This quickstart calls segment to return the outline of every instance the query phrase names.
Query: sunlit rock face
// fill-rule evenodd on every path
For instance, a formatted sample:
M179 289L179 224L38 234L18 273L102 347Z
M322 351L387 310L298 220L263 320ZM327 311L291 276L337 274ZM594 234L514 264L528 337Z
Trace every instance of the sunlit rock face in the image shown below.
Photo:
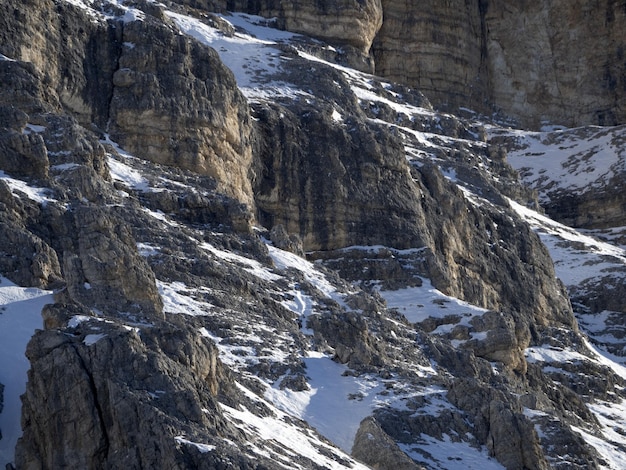
M373 64L369 54L372 43L383 22L383 12L381 0L320 0L312 2L304 0L256 0L252 1L242 0L186 0L182 2L198 8L213 10L242 11L272 19L278 28L304 34L321 39L340 48L337 52L338 57L351 66L361 70L373 71Z
M68 3L46 2L40 5L23 2L13 7L3 6L0 22L0 38L6 46L3 50L7 56L30 63L37 77L47 85L32 94L40 101L45 101L49 110L67 109L82 125L108 132L126 148L144 158L159 163L182 168L215 178L219 189L245 204L252 205L252 195L247 173L251 158L249 113L245 99L239 92L232 74L220 61L214 50L202 47L168 27L160 10L145 7L146 11L133 10L128 19L137 15L137 20L110 23L96 19L85 10L76 10ZM125 10L116 10L115 5L108 4L102 7L105 15L123 14ZM20 31L14 31L14 21L19 21Z
M247 173L252 158L250 145L251 133L250 118L245 100L237 88L232 74L223 65L215 52L154 22L146 20L129 23L124 26L124 46L120 52L118 68L112 78L114 88L110 104L110 118L109 129L112 137L134 153L155 162L188 170L215 178L221 190L244 203L252 204L251 189ZM154 43L161 44L162 48L154 49Z
M395 0L383 0L384 22L373 46L376 73L418 87L437 105L450 107L469 106L484 112L499 111L527 126L538 127L547 122L571 126L591 123L605 125L620 123L626 119L626 65L624 61L626 10L617 2L605 0L592 5L580 1L534 2L515 3L499 1L486 2L482 0L441 2L431 1L415 3Z

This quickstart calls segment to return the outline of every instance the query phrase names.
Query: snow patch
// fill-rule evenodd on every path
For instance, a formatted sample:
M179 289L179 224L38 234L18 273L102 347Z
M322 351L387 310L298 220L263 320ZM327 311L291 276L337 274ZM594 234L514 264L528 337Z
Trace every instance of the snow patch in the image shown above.
M20 197L20 193L25 194L30 199L44 206L51 202L57 202L57 200L49 196L51 190L47 188L34 187L21 180L10 177L4 171L0 170L0 179L6 182L17 197Z
M217 51L223 63L233 72L240 90L249 98L274 98L278 96L294 98L304 93L283 82L271 79L279 71L282 53L276 46L281 41L292 38L298 35L262 26L259 22L264 19L248 15L236 14L221 17L224 21L238 28L238 32L231 36L226 36L220 31L194 18L169 11L165 11L167 15L174 20L180 31L211 47ZM245 29L247 33L241 31Z
M107 336L106 334L88 334L90 335L86 335L83 341L84 345L91 346L98 342L101 339Z
M417 462L425 464L428 468L440 470L504 470L505 467L489 456L487 449L477 449L465 442L455 442L448 434L442 434L442 441L425 434L421 434L421 439L419 446L408 444L399 444L399 446L406 454Z
M301 455L311 460L322 467L333 469L366 469L366 467L353 460L346 454L330 446L302 427L292 424L288 416L270 403L260 398L244 387L238 384L240 389L251 399L261 402L273 411L273 416L261 417L257 416L245 408L235 409L223 404L219 404L225 415L231 418L234 424L246 434L248 443L247 450L255 454L271 458L276 456L276 463L281 464L279 456L272 455L271 447L264 445L264 441L271 441L276 442L285 449L293 449L295 454ZM286 468L299 468L296 462L289 462L288 465L281 465Z
M183 436L176 436L175 441L179 444L187 445L192 446L198 449L202 453L207 453L215 450L216 448L215 446L194 442L187 439Z
M458 315L463 319L462 324L469 326L469 321L473 316L485 314L488 310L446 295L434 288L429 279L423 279L423 285L420 287L411 287L392 291L388 290L379 290L379 294L384 298L389 308L394 308L412 323L418 323L430 317L439 318L451 315Z
M0 382L5 386L4 393L4 407L0 416L0 428L2 435L0 442L0 467L13 462L15 445L22 434L21 423L21 401L20 396L26 391L27 374L30 364L25 355L26 346L36 329L43 329L43 321L41 312L44 305L54 302L51 291L32 288L19 287L0 275Z
M113 179L121 182L130 188L140 191L148 191L151 189L147 180L142 176L140 172L121 162L109 155L107 161L109 167L109 171Z

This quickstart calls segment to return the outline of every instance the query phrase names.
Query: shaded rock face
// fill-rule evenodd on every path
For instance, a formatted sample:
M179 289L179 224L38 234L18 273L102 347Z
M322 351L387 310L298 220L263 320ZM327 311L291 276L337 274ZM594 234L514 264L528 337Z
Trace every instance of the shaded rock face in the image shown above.
M356 374L379 374L390 389L408 387L407 410L383 410L361 424L353 452L375 468L420 468L399 449L427 435L437 439L452 435L486 449L508 468L546 468L546 454L567 456L569 441L575 444L575 458L593 460L582 439L562 438L557 455L550 441L544 444L523 412L524 405L558 416L565 424L551 424L557 435L571 422L592 417L574 388L611 394L598 370L573 369L557 379L566 393L524 359L523 349L549 341L555 348L576 343L576 322L544 246L485 179L461 174L488 199L469 199L433 163L407 160L406 147L422 148L394 127L398 123L466 142L434 156L440 161L457 160L466 172L494 154L468 126L450 117L435 116L401 120L391 108L358 101L346 78L334 69L292 57L288 78L306 84L312 98L252 103L251 112L213 52L178 34L152 4L139 2L147 13L144 21L86 22L87 13L50 3L34 17L51 24L25 53L35 65L0 59L0 72L19 77L13 91L20 109L11 108L10 94L0 96L9 117L0 130L2 164L31 183L46 186L50 203L36 202L0 181L0 270L24 286L63 287L43 312L46 330L36 333L26 353L32 365L23 410L24 433L16 454L18 468L273 468L285 462L306 469L320 466L267 437L256 455L250 437L253 427L229 416L227 410L253 410L257 418L273 413L261 401L266 385L299 391L307 390L306 353L323 351ZM427 335L448 320L410 324L400 313L388 310L382 299L340 279L375 281L392 273L388 286L420 286L424 276L445 293L491 309L439 337ZM341 275L319 269L313 278L295 268L280 269L259 236L245 232L251 216L238 202L253 202L273 244L324 262ZM111 177L108 167L123 162L142 174L149 189L132 188ZM422 392L433 386L450 407L437 416L414 413L430 404ZM211 335L236 358L228 365L239 383L250 387L247 398L218 357ZM315 331L306 338L299 326L306 316L287 307L297 300L314 305L305 326ZM96 137L105 130L143 159L120 155L109 140ZM66 57L58 32L75 32L76 54ZM323 272L342 304L312 284L322 279ZM402 92L414 105L429 107L424 97L405 88ZM27 11L5 5L4 21ZM500 157L498 174L515 179ZM354 274L378 263L367 280ZM555 332L567 329L572 338L558 338ZM76 61L61 74L63 60ZM280 340L279 354L267 350ZM374 246L372 256L358 245ZM103 73L95 72L102 53ZM193 304L194 315L180 314ZM46 50L48 40L61 49ZM88 91L101 86L102 95Z
M496 391L489 390L471 381L458 380L448 392L448 396L453 404L475 416L479 428L477 435L486 434L483 438L487 441L490 452L508 469L520 469L529 468L546 469L550 468L544 458L540 449L538 437L532 424L524 418L521 407L511 405L508 398Z
M414 3L397 0L324 2L226 1L196 1L186 0L186 4L203 9L241 11L274 19L278 27L311 35L344 47L348 65L419 88L439 107L448 108L469 107L483 113L500 113L524 126L537 128L546 123L574 126L586 124L613 125L626 121L626 67L624 60L625 43L622 32L626 23L626 12L620 2L608 0L592 5L568 1L512 5L502 1L489 2L484 0Z
M476 0L466 1L415 3L393 0L383 0L384 21L373 47L377 74L419 87L435 104L454 107L469 105L482 112L500 111L527 126L539 127L544 121L571 126L589 124L609 125L624 122L626 115L624 48L623 28L626 23L626 12L621 3L609 0L591 5L581 2L541 2L513 4L509 2Z
M71 233L78 235L71 241L66 241L67 245L64 250L63 265L69 295L76 301L99 308L106 308L116 298L118 311L146 315L150 318L161 313L162 301L156 287L154 275L144 259L138 254L135 241L126 224L118 217L105 210L95 207L84 206L75 210L73 214L73 222L68 223Z
M364 255L356 251L351 262L342 249L357 245L382 245L399 250L418 247L423 250L410 262L411 268L394 269L403 282L418 275L429 277L438 290L487 308L515 312L521 336L528 338L527 325L531 322L544 326L555 323L573 327L575 322L562 286L556 278L549 255L535 234L524 224L515 222L516 217L507 209L505 199L496 199L498 205L484 204L480 209L471 204L431 163L407 165L399 136L368 120L354 102L345 79L333 70L317 65L316 70L319 80L310 87L318 87L325 100L318 99L315 107L301 101L288 104L254 105L258 139L254 187L259 221L269 229L279 225L288 233L300 236L305 252L311 252L311 259L321 259L350 279L350 269L356 270L355 279L362 279ZM344 120L332 117L335 103L341 103L341 109L351 111ZM393 250L382 256L393 265L397 253ZM515 345L517 360L510 360L523 367L519 359L520 349ZM463 153L459 149L459 155L444 157L461 161ZM535 286L529 293L518 288L524 285ZM522 349L529 343L525 338L518 346ZM298 70L298 58L289 62ZM292 80L304 79L294 74ZM332 262L334 255L341 261Z
M487 79L484 68L484 51L483 24L478 1L455 0L448 2L431 1L415 3L392 0L383 0L384 22L373 44L376 74L414 86L424 92L435 105L449 104L453 106L470 103L481 103L485 98Z
M520 177L537 191L542 206L550 217L568 226L590 229L604 229L626 225L625 199L626 171L626 125L610 127L585 126L572 129L564 129L534 133L523 139L505 133L492 135L490 140L493 144L508 149L509 159L520 172ZM557 156L558 162L552 159L554 170L548 173L536 164L544 158L549 161L549 152L558 152L559 149L567 149L566 153ZM568 181L567 175L577 176Z
M489 2L485 17L487 32L487 50L490 84L493 88L492 102L514 116L520 116L521 120L537 126L546 121L571 126L586 124L613 125L626 120L626 64L624 60L625 42L623 32L626 21L626 10L622 2L607 0L590 5L585 2L539 2L521 5L511 5L506 2Z
M623 28L626 23L626 12L620 2L608 0L592 5L569 1L512 5L503 1L489 2L484 0L414 3L396 0L324 2L277 2L269 0L252 2L232 1L185 1L191 6L212 10L243 11L274 19L280 28L303 33L346 47L361 52L361 57L349 60L350 65L365 70L369 67L378 75L419 88L438 106L454 109L464 105L485 113L499 112L526 126L539 127L546 122L572 126L587 124L613 125L626 119L625 73ZM371 47L373 59L366 58Z
M366 127L358 120L341 127L333 122L328 112L307 108L290 111L265 105L256 112L265 139L256 193L256 202L260 212L259 219L266 226L282 225L288 233L300 234L305 250L325 250L358 244L366 244L385 239L395 246L408 247L412 241L420 237L419 221L423 219L416 186L410 178L407 166L402 160L396 143L387 139L383 133ZM279 114L289 112L291 119L279 119Z
M400 470L418 470L424 468L418 465L403 452L400 449L396 443L381 428L374 418L366 418L360 425L355 440L352 453L356 458L370 466L373 469L380 470L388 468L392 468Z
M225 377L214 346L196 332L173 325L162 325L140 333L92 319L79 324L70 335L54 330L40 331L26 352L33 366L29 371L29 389L23 400L23 419L25 432L20 441L16 458L17 469L78 467L88 469L119 467L138 468L156 467L181 468L214 468L218 463L210 456L200 458L201 453L188 446L177 444L176 437L181 435L192 442L196 433L207 428L227 434L231 432L217 409L216 397L221 391L218 385ZM72 426L59 426L53 434L46 427L47 417L59 414ZM49 397L42 404L39 395L42 391Z
M362 280L363 267L368 265L368 254L349 247L363 245L383 245L393 249L379 252L375 268L368 271L374 277L382 272L389 273L406 283L418 276L426 276L441 291L489 309L511 312L506 324L487 328L499 330L488 345L475 344L478 355L501 361L523 372L526 364L521 352L530 343L531 325L542 327L558 325L576 329L576 324L564 288L556 278L549 254L534 233L504 206L485 204L479 209L467 201L456 187L445 179L437 168L429 164L409 166L402 156L402 148L398 137L365 120L357 107L345 122L332 119L333 101L351 106L342 86L325 86L328 103L318 102L316 109L301 102L289 105L255 105L259 143L255 185L255 195L259 221L268 228L278 226L300 238L311 259L319 259L349 279ZM407 263L396 250L420 247ZM343 79L329 70L334 82L341 84ZM528 292L519 286L534 286Z
M93 122L102 125L106 124L108 103L112 90L110 77L116 66L116 50L120 47L118 34L121 30L91 21L84 12L76 12L72 5L62 2L47 1L41 2L28 1L9 5L7 1L2 6L2 30L3 54L11 58L31 63L41 76L41 80L51 86L45 92L53 91L55 100L46 99L48 104L62 104L72 111L82 123L88 124ZM17 32L13 26L17 23L21 26ZM97 59L98 67L93 60L87 59Z

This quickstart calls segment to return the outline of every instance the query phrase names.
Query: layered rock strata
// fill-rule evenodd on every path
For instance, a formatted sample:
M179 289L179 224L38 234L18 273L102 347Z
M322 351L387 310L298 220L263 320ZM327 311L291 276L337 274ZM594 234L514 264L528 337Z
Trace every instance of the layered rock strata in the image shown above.
M271 410L264 398L265 390L308 391L307 354L325 354L346 365L345 374L374 378L407 407L381 408L361 425L353 452L372 466L417 468L402 451L424 439L452 439L485 450L508 468L547 468L551 458L598 466L598 458L569 425L600 433L581 396L588 391L608 400L623 389L624 381L598 365L571 364L553 380L523 356L529 346L572 349L588 354L547 252L530 229L509 207L499 188L530 198L514 181L514 173L471 125L434 112L420 94L368 79L368 86L384 95L387 108L357 96L346 76L332 67L290 56L281 78L308 91L303 99L256 100L249 108L214 52L181 35L152 2L136 2L140 10L107 10L108 20L67 4L49 2L28 21L26 7L4 5L2 20L15 32L20 18L33 35L42 20L45 39L0 45L0 52L33 61L0 60L0 72L20 78L0 103L6 109L15 104L0 133L6 167L32 185L44 186L47 199L34 199L1 182L0 207L7 242L1 246L0 271L21 284L58 288L54 303L44 309L45 331L37 332L26 351L32 365L23 408L24 434L15 453L18 468L270 468L280 465L316 469L319 463L259 431L270 417L316 436L303 422ZM366 288L420 286L428 279L445 294L485 308L477 314L443 316L413 323L385 305L379 294L348 283L341 276ZM314 452L348 468L357 465L319 439ZM269 250L267 240L320 261L316 267ZM467 195L439 169L455 169L476 194ZM394 96L414 104L415 116L395 114ZM491 165L501 182L492 184L470 170ZM255 206L262 237L248 231L252 215L240 202ZM538 411L550 433L538 433L525 408ZM62 32L73 32L74 47L59 46ZM142 159L121 153L105 131ZM32 254L17 262L13 255L22 243ZM443 143L434 155L427 134ZM437 416L426 412L432 404L443 404ZM370 434L382 452L369 452ZM216 341L229 365L219 362ZM107 65L97 73L102 50ZM177 88L188 87L191 98Z
M251 162L251 127L247 104L238 89L232 73L224 67L215 52L184 36L176 34L163 24L146 20L125 24L123 37L124 45L118 60L118 67L112 77L113 91L110 104L110 119L108 130L113 138L134 154L155 162L189 170L212 177L217 181L220 190L248 205L253 204L248 172Z
M611 125L624 122L626 115L625 73L623 28L626 23L626 12L620 2L608 0L592 5L581 2L539 2L513 5L507 2L465 1L414 3L392 0L383 0L384 22L373 46L376 73L418 87L436 104L451 107L468 106L482 112L501 112L517 120L520 124L535 127L550 123L572 126L587 124Z
M103 14L123 18L127 11L133 21L106 21L101 18L92 18L86 10L77 9L68 3L47 1L36 5L26 1L16 5L2 4L2 24L3 55L30 63L48 86L40 92L52 95L41 98L53 109L63 106L82 124L88 127L95 125L103 132L108 132L128 149L146 159L191 170L215 178L222 191L248 205L253 203L248 173L251 159L249 114L245 101L237 88L231 73L219 60L216 53L179 34L170 26L160 10L140 1L142 9L118 10L114 4L103 4ZM14 149L27 143L8 141L3 145ZM21 26L15 37L12 32L14 21L19 21ZM154 54L156 44L160 44L158 57ZM30 151L32 158L39 154Z

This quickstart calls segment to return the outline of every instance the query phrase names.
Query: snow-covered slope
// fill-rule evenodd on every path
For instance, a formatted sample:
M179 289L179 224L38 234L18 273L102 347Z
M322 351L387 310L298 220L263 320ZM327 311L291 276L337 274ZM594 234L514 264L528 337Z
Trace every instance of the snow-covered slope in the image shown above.
M0 442L0 461L4 464L12 461L15 445L21 434L20 395L24 393L26 384L29 363L25 356L26 347L35 330L43 328L41 313L43 305L53 302L51 292L33 288L25 288L17 286L5 278L0 276L0 383L4 385L3 406L0 416L0 428L2 435Z

